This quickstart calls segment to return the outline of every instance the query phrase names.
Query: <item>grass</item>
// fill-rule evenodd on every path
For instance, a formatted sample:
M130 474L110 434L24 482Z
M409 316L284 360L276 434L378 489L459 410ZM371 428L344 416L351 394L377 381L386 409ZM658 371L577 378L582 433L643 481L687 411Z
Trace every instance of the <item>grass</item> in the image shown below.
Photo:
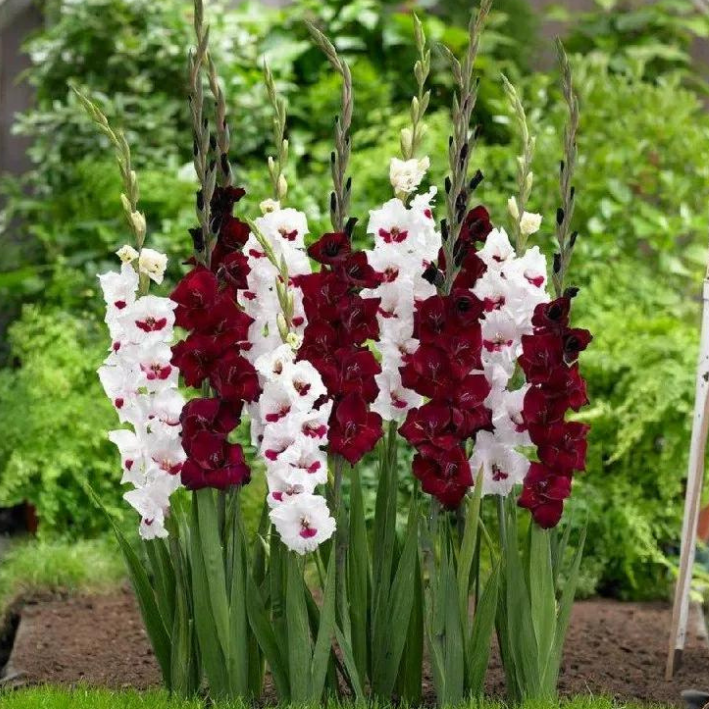
M100 592L113 588L125 578L124 563L112 538L100 538L95 540L67 541L50 541L28 540L15 543L0 560L0 618L17 598L43 592L65 591L80 592Z
M66 689L47 687L39 687L0 694L0 706L4 709L205 709L205 703L198 699L190 700L171 699L164 691L141 692L133 691L114 691L82 688ZM651 707L663 709L663 705L656 704L652 705L636 703L620 703L611 699L581 696L573 699L556 702L537 702L524 705L523 709L647 709ZM461 706L457 709L507 709L503 702L486 700L480 704L473 702ZM213 709L245 709L248 705L241 702L234 703L220 703L212 705ZM348 709L346 705L335 702L328 702L322 709ZM387 705L381 704L367 705L368 709L388 709ZM352 704L349 709L354 709Z

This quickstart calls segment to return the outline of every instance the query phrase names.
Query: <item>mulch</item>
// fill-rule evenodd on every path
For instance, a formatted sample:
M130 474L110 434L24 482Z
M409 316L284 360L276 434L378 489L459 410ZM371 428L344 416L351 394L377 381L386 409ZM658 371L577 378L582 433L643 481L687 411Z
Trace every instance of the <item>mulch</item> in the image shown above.
M681 704L680 691L688 688L709 689L709 649L701 634L700 621L695 617L690 624L682 666L672 681L666 683L664 675L670 608L664 603L626 603L609 600L592 600L575 603L566 644L564 663L560 678L561 695L608 695L618 699ZM69 685L80 683L105 687L144 689L160 685L160 675L131 592L125 588L107 595L44 599L25 604L11 659L14 672L22 672L23 682L30 684L47 683ZM503 674L498 654L494 651L490 663L488 690L492 696L504 696Z

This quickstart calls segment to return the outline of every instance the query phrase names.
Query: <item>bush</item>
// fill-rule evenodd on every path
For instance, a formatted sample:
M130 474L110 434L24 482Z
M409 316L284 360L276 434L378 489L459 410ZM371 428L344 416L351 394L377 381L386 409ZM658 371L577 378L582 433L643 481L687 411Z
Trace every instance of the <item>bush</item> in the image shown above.
M27 501L36 506L42 535L71 532L76 536L90 536L106 526L104 516L97 511L85 492L85 482L90 484L114 514L121 515L124 509L120 496L120 471L112 444L107 440L106 431L116 426L115 415L98 382L96 372L102 358L104 337L92 322L63 312L27 307L22 316L9 330L14 367L0 371L0 505L11 506Z

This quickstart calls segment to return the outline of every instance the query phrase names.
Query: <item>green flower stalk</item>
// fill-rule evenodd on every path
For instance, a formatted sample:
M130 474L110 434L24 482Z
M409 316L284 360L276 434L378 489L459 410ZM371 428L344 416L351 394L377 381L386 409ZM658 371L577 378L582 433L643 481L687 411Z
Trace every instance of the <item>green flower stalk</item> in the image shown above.
M483 178L479 172L469 181L468 176L470 160L477 136L475 130L471 136L470 125L477 98L478 81L474 76L474 66L478 53L480 37L492 4L492 0L482 0L479 9L471 18L469 25L469 38L467 51L463 64L446 48L442 47L443 53L447 56L453 72L454 81L457 89L453 99L452 116L453 131L449 140L448 155L450 173L446 181L445 195L447 214L447 222L444 231L445 242L443 247L446 259L446 269L442 291L446 294L450 293L451 288L460 267L455 262L455 248L468 208L471 193Z
M268 168L273 190L273 199L280 204L284 201L288 188L285 172L287 165L289 143L285 136L286 126L286 101L277 93L273 76L268 65L264 63L264 76L269 100L274 111L273 124L274 143L277 153L276 157L268 156Z
M530 134L525 110L518 93L507 77L503 73L502 80L504 89L512 110L520 134L522 145L522 154L517 157L517 195L512 197L508 203L512 226L512 234L515 240L516 250L519 255L524 253L529 232L524 227L523 220L533 184L533 174L531 167L535 146L536 137Z

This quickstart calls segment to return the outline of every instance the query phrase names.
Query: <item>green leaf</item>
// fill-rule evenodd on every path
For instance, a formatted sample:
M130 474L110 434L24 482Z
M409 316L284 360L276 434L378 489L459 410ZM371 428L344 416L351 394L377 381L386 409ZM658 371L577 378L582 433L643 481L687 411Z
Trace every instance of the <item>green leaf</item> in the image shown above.
M203 667L209 683L211 693L216 697L226 697L229 693L229 685L225 658L221 644L217 641L217 630L211 604L210 592L203 555L203 548L195 493L192 497L192 521L190 529L190 552L189 557L192 575L192 591L194 619Z
M465 529L460 551L458 565L458 598L460 613L465 634L467 635L469 608L470 577L476 548L479 523L482 488L482 469L477 477L473 497L469 500L465 524Z
M539 527L536 523L532 522L530 529L529 579L530 602L532 623L536 640L539 676L543 678L546 674L546 667L551 655L554 642L556 619L556 603L551 554L550 532Z
M143 542L150 565L155 584L157 602L166 628L172 628L175 611L175 593L176 579L171 559L164 540L160 538Z
M365 677L368 665L368 634L369 557L364 505L359 471L355 466L352 471L350 494L350 536L347 557L347 578L351 625L352 648L359 675Z
M356 703L364 702L366 698L354 658L351 646L341 629L335 624L335 631L336 639L342 653L343 660L349 677L349 680L353 687Z
M444 705L459 704L465 697L465 678L464 639L458 602L456 577L453 558L449 554L447 567L441 570L447 576L446 593L444 598L445 608L445 643L444 648L446 681Z
M302 567L299 560L294 553L288 553L286 562L287 570L286 599L286 621L288 636L288 658L291 693L291 701L295 703L303 703L310 700L310 687L312 654L313 650L309 624Z
M233 557L231 585L231 593L229 603L230 634L233 651L230 664L230 680L233 694L237 696L248 697L250 688L250 662L258 662L258 656L251 657L249 652L244 650L250 646L249 627L246 606L246 576L247 572L246 555L246 541L243 528L239 518L241 513L240 506L237 501L233 513L237 516L232 521L230 528L231 544Z
M555 694L564 645L578 580L579 571L586 539L586 527L584 527L572 565L571 571L565 585L559 605L558 614L556 622L555 642L549 662L546 681L548 686L553 688Z
M410 509L406 538L395 576L392 585L386 609L386 617L388 621L388 629L382 654L378 655L373 670L372 684L374 693L381 698L390 698L394 689L409 626L415 593L415 580L417 564L418 536L418 509L415 502Z
M250 572L246 576L247 591L246 601L249 623L251 628L268 663L274 682L280 704L286 704L290 702L290 687L287 666L281 651L282 645L277 641L273 627L266 611L261 593L256 585Z
M334 555L330 555L322 608L320 614L320 622L311 665L311 702L319 703L322 697L327 673L329 660L335 629L336 571Z
M398 693L404 702L410 705L418 705L421 699L423 656L424 627L423 614L423 581L420 560L417 553L414 586L414 596L412 610L407 633L406 641L399 670L399 676L397 682Z
M226 590L226 583L224 563L224 552L220 537L217 508L212 489L206 488L194 493L193 499L197 512L199 523L199 536L201 544L201 549L209 594L210 604L216 629L216 635L227 663L231 665L230 658L232 654L231 648L228 600Z
M500 566L498 561L487 581L476 609L471 632L466 645L467 679L467 688L470 695L474 697L481 697L484 690L484 681L489 659L492 635L495 625L500 576Z

